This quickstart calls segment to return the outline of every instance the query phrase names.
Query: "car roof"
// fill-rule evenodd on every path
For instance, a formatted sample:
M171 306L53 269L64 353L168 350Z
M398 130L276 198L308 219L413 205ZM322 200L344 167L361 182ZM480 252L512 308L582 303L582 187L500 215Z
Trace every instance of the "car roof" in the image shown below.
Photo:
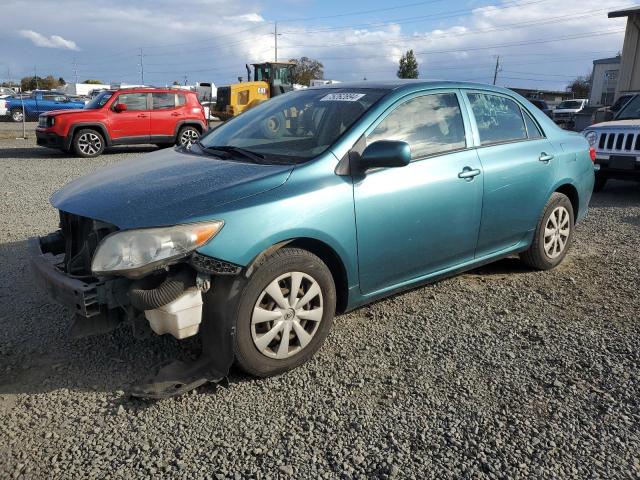
M321 85L310 87L310 89L333 89L356 88L382 89L393 90L404 90L408 91L415 90L448 88L460 88L486 90L512 95L516 92L505 88L487 84L470 82L437 80L405 79L397 79L399 80L377 81L369 81L347 82L325 85Z

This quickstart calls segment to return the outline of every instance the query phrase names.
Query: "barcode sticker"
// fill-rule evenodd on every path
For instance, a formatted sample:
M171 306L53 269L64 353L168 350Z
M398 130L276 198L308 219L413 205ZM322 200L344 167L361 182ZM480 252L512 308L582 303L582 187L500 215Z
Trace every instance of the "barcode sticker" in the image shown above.
M365 96L367 94L359 93L330 93L319 100L322 101L334 101L349 102L353 102L357 101Z

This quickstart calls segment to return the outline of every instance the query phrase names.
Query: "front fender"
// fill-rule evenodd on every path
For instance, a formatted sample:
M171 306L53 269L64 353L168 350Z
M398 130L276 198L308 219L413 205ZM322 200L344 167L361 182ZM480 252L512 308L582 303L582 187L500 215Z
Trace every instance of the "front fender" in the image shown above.
M197 250L203 254L246 267L260 254L275 244L301 238L307 238L322 242L335 251L344 265L349 286L357 285L357 248L351 177L338 177L333 172L337 160L331 155L324 161L320 160L295 168L288 182L273 190L230 204L227 209L214 212L207 217L223 220L225 225L218 235L208 244Z

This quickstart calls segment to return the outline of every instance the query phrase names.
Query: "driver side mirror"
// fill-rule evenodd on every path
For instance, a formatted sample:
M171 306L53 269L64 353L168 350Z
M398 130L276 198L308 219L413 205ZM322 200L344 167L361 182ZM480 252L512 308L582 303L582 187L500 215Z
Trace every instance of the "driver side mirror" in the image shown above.
M384 168L403 167L409 164L411 160L411 151L408 143L403 141L381 140L368 145L360 156L356 163L357 169L363 172L370 169L379 168Z
M126 111L128 108L126 104L119 103L114 107L114 111L118 113L120 113Z

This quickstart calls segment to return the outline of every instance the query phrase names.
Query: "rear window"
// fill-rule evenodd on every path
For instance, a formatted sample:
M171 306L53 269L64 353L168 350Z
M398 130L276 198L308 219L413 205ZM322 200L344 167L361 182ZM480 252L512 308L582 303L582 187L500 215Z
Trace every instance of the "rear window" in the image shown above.
M483 145L521 140L527 139L527 132L520 108L516 102L506 97L496 95L475 93L467 93L469 99L479 132L481 144Z
M170 109L175 108L176 104L176 93L152 93L152 99L153 109Z

